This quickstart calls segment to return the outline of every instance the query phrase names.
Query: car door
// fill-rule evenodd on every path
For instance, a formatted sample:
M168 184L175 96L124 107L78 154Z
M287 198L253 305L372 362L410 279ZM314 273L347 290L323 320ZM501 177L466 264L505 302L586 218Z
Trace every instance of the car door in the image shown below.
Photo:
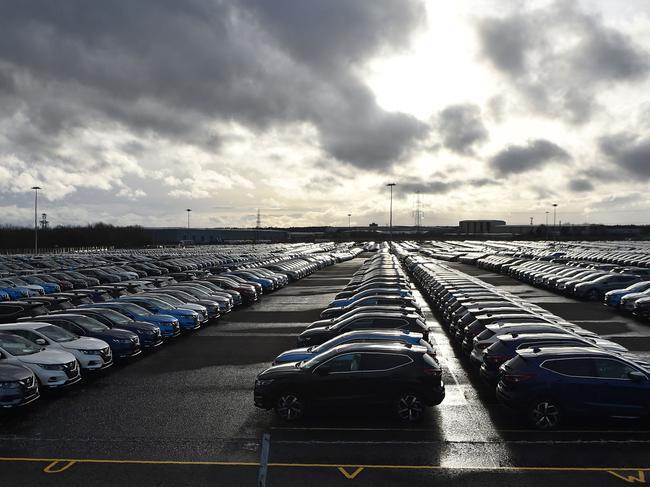
M600 380L596 377L595 366L592 358L586 357L578 358L560 358L547 360L540 366L558 375L549 391L568 409L574 411L597 412L600 402Z
M646 414L650 405L650 384L648 380L648 375L630 364L613 358L594 358L596 373L601 385L600 387L599 406L602 410L603 414L615 416L638 416ZM630 372L640 372L645 376L645 380L632 380L629 375Z
M361 358L360 353L355 352L338 355L329 359L315 367L312 373L312 380L307 387L306 393L312 401L320 403L335 403L352 402L359 399L362 392L355 390L351 372L355 372L359 369Z
M387 402L393 400L405 384L401 368L413 361L409 356L398 353L372 352L363 352L361 356L361 362L358 372L353 372L351 378L354 387L363 402Z

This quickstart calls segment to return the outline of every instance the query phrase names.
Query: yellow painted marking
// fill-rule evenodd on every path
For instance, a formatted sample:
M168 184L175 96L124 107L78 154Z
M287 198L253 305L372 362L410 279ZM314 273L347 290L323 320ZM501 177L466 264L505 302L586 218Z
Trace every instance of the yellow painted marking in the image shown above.
M338 467L338 470L348 479L353 479L365 468L363 467L358 467L353 471L351 473L347 471L344 467Z
M628 475L611 470L609 470L608 473L628 483L639 483L646 484L645 475L645 470L636 470L637 476L633 475ZM618 470L621 472L626 472L629 470L622 471Z
M617 467L548 467L526 466L507 466L487 467L475 466L449 467L438 465L407 465L375 464L346 464L316 463L287 463L277 462L268 464L269 467L286 468L319 468L368 469L403 470L455 470L478 471L537 471L560 472L607 472L617 475L613 472L638 472L640 478L634 482L645 481L645 472L650 472L650 467L629 467L625 468ZM143 460L131 459L127 460L113 459L48 458L17 457L0 457L0 462L29 462L42 463L103 464L148 465L187 465L210 466L238 466L259 467L260 462L212 461L153 460Z
M61 473L73 466L73 465L78 462L70 460L71 461L54 461L48 464L43 470L44 473L50 474Z

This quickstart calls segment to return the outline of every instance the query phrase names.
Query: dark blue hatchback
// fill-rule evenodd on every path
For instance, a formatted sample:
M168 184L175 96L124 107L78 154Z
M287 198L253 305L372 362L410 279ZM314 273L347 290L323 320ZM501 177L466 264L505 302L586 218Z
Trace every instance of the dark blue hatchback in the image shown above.
M499 382L497 386L497 397L501 403L525 413L532 427L544 430L557 428L567 416L580 415L636 418L650 416L650 367L647 363L634 360L627 356L592 348L565 347L561 348L536 348L517 351L517 356L501 365Z

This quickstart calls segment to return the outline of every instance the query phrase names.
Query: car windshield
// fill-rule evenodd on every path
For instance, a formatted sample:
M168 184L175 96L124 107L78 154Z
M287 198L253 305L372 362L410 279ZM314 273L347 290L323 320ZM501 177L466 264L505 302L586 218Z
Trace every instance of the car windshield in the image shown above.
M14 356L19 356L30 355L41 351L41 347L21 337L13 335L2 335L0 338L0 347L4 349L8 353Z
M175 306L180 306L184 304L181 300L173 296L169 295L165 295L163 296L156 296L157 298Z
M107 326L96 320L92 318L80 315L74 315L76 317L68 319L88 331L95 332L103 332L110 329Z
M161 309L166 310L173 310L174 308L175 307L167 303L161 299L155 298L149 298L151 301L153 303Z
M142 316L150 316L154 314L142 307L132 303L123 302L125 303L119 303L120 307L134 314Z
M125 325L134 322L131 319L119 312L111 309L103 309L99 314L105 317L115 324L121 324Z
M59 327L52 325L47 325L36 330L48 338L58 343L69 342L77 339L78 337L72 333Z

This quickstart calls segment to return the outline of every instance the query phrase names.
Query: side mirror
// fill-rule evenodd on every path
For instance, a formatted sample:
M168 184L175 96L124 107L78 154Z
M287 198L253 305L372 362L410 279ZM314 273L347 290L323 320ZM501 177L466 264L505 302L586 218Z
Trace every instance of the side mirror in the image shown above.
M35 341L35 343L42 346L46 346L47 345L47 341L46 340L41 338L37 338Z
M647 380L647 379L646 375L638 371L631 371L627 374L631 381L637 382L641 382Z
M321 376L326 376L330 374L331 370L330 366L326 365L322 365L324 366L321 366L316 369L316 373Z

